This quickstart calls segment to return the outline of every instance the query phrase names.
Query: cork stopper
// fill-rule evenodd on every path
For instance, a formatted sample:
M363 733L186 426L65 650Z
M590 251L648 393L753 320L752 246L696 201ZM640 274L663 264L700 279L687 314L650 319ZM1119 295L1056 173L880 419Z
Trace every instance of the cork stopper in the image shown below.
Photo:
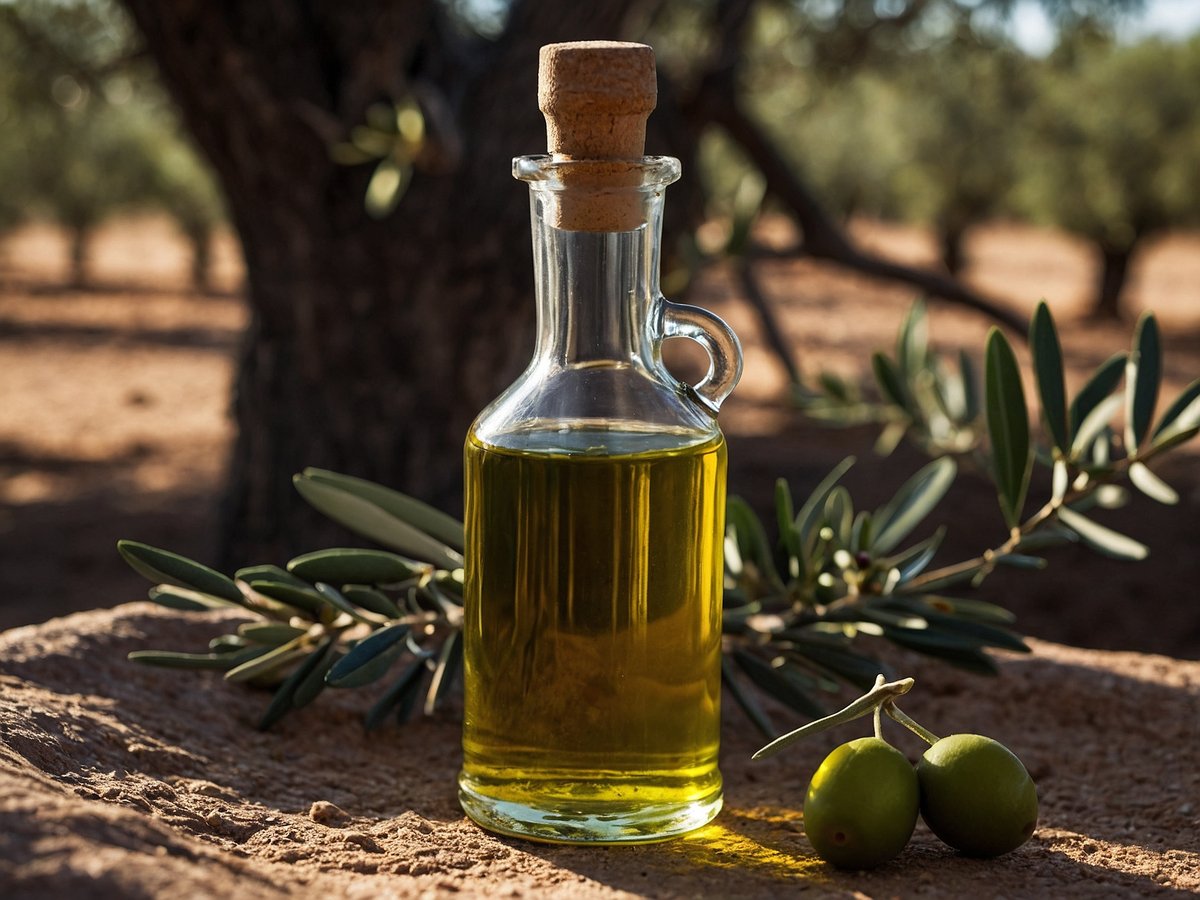
M629 231L644 225L643 199L636 189L643 177L639 164L644 152L646 121L657 101L657 83L653 48L643 44L606 41L590 41L546 45L541 48L538 100L546 119L548 150L554 160L587 160L582 164L563 169L564 188L552 217L555 227L579 231Z

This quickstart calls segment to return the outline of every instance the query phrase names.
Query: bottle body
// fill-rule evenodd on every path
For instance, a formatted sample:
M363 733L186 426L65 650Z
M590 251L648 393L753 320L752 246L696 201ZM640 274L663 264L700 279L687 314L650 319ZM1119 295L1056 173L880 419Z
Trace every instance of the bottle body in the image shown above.
M625 840L667 836L697 827L710 819L720 804L719 735L721 551L724 523L726 453L721 435L698 441L688 434L606 432L604 454L580 451L598 437L585 428L564 438L521 441L523 448L485 445L472 435L466 445L467 608L464 626L465 676L470 685L464 719L463 801L493 829L552 839Z
M615 203L624 232L581 227L582 201L561 170L582 164L525 156L513 167L531 186L539 328L534 358L522 376L475 420L465 446L464 764L459 781L461 804L474 820L493 831L546 840L604 842L658 840L705 825L721 807L721 778L717 767L726 449L714 415L741 370L736 338L710 313L669 303L657 291L662 188L679 174L676 161L654 157L628 166L630 183ZM661 342L674 334L703 342L714 362L708 378L695 388L680 383L661 365Z

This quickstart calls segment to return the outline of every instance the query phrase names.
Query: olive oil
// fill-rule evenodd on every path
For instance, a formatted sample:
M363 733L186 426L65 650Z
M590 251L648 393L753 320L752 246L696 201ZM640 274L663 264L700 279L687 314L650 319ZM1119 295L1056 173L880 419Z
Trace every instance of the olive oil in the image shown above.
M467 555L466 559L464 764L459 793L466 812L492 830L563 840L633 840L666 837L703 825L719 810L721 781L718 769L722 551L724 521L726 450L722 436L665 430L619 431L584 428L519 432L499 447L470 434L465 451Z

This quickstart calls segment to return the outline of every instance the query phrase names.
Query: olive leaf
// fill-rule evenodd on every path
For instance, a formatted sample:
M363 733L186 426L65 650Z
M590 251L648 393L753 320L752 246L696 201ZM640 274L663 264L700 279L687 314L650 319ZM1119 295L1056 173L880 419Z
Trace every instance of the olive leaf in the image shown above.
M465 546L464 526L461 522L429 505L399 492L365 480L309 466L298 478L302 481L322 484L364 499L417 529L424 534L461 553Z
M1004 517L1010 528L1017 527L1027 491L1032 461L1028 416L1019 368L1011 347L998 328L993 327L988 336L986 347L986 382L985 387L988 431L991 440L994 476Z
M358 687L372 682L383 676L391 665L405 649L403 642L410 632L409 626L404 624L393 624L380 629L361 641L331 667L326 677L326 682L329 686L341 688Z
M1062 507L1057 513L1062 522L1076 532L1087 545L1100 552L1118 559L1135 560L1144 559L1148 554L1148 547L1131 538L1099 524L1087 518L1069 507Z
M431 537L416 526L398 517L373 499L364 498L339 484L331 484L313 474L295 476L294 483L299 493L316 509L338 522L365 536L413 557L437 565L453 568L462 567L462 556L443 541Z
M1161 343L1156 319L1152 313L1147 312L1142 315L1137 324L1134 337L1134 347L1126 366L1127 397L1125 438L1127 454L1133 455L1144 439L1152 423L1162 376Z
M1173 427L1183 430L1200 426L1200 378L1188 385L1164 413L1153 433L1152 438L1156 443L1160 435Z
M1070 424L1067 413L1062 351L1052 315L1045 300L1039 302L1032 320L1030 332L1030 346L1043 419L1056 447L1065 454L1070 446Z
M153 581L191 589L239 604L243 604L243 596L235 583L226 576L206 566L175 553L130 540L120 540L117 544L118 552L135 571Z
M890 501L878 510L872 518L876 536L871 544L872 553L887 554L914 530L941 501L953 483L957 470L956 462L950 457L942 457L926 465L907 481L897 492Z
M1083 422L1098 405L1113 392L1124 376L1128 355L1120 351L1101 364L1072 401L1069 412L1069 428L1072 433L1077 433ZM1075 446L1079 443L1076 437Z
M423 565L390 552L357 548L333 548L311 552L295 558L288 562L287 571L311 583L321 582L332 583L358 583L374 585L399 583L426 569Z
M1175 490L1158 476L1143 463L1135 460L1129 467L1129 476L1131 483L1147 496L1165 505L1176 505L1179 501L1179 495Z

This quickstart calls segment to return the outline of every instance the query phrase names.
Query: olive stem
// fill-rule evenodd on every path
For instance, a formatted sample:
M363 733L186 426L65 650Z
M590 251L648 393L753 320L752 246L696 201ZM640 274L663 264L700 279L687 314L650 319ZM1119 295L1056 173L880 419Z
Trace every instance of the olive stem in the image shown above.
M873 716L873 725L875 737L880 740L884 740L882 732L882 716L881 712L883 704L882 703L874 707ZM876 678L874 688L877 689L886 683L884 676L880 673Z
M930 745L937 743L941 739L899 709L891 699L883 701L880 708L891 718L901 724L920 737Z
M880 706L909 691L914 683L913 678L906 678L890 683L883 683L880 675L875 685L870 691L841 710L824 718L816 720L777 738L757 751L751 758L760 759L773 755L803 737L820 732L873 713Z

